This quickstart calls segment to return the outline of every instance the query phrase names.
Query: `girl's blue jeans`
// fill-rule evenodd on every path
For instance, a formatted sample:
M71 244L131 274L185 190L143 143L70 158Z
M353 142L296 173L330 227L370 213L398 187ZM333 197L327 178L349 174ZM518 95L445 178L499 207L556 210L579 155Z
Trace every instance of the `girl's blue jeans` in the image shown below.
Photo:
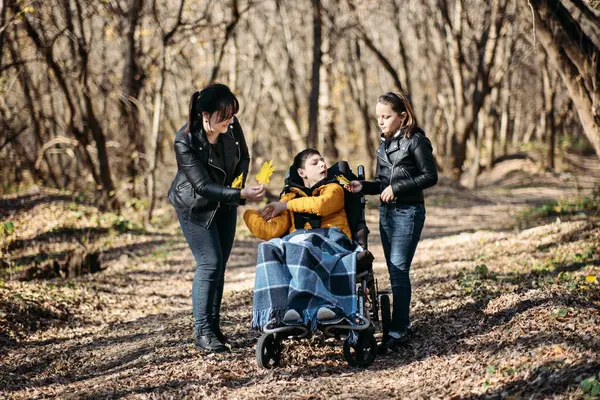
M403 332L407 330L410 324L409 314L411 297L410 267L419 241L426 217L426 212L424 204L398 205L394 206L384 205L380 206L380 229L381 239L391 284L393 300L392 324L391 331Z

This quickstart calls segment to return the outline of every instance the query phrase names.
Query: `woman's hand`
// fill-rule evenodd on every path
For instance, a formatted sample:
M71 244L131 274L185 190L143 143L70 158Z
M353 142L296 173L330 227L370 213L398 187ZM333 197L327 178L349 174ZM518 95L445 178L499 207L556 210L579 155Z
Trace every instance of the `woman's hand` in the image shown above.
M287 209L287 203L281 202L273 202L266 205L261 214L262 216L265 220L269 220L275 217Z
M248 201L252 201L256 202L261 201L264 197L265 191L264 184L258 185L249 185L242 189L240 195L242 199L247 199Z
M349 183L345 185L344 184L344 189L352 193L358 193L362 191L363 186L360 181L356 180L354 180Z
M394 195L391 184L389 186L384 189L380 196L381 200L386 203L393 201L395 196Z

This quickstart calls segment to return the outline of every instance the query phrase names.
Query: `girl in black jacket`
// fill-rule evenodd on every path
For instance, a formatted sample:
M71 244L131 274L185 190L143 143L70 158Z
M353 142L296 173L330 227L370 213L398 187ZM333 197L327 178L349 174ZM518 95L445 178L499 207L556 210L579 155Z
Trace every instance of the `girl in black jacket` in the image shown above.
M393 302L392 325L388 336L384 337L379 349L384 352L408 341L409 311L411 296L411 286L409 274L410 267L424 224L426 213L424 203L423 190L437 183L437 171L430 142L423 131L418 128L411 103L405 93L389 92L379 96L376 106L377 121L382 133L380 146L377 150L377 164L375 181L352 181L346 188L354 193L362 191L366 194L379 194L381 199L380 214L380 233L392 288Z
M197 347L210 351L223 351L227 349L226 340L220 329L220 309L223 292L225 267L232 249L236 229L237 205L245 201L260 201L264 196L264 185L245 186L250 158L242 129L235 115L239 108L238 100L226 85L215 83L192 95L188 123L179 130L175 138L174 146L178 169L168 193L169 200L176 210L182 231L191 249L197 264L192 290L193 311L195 322L195 342ZM231 188L232 181L242 173L242 188Z

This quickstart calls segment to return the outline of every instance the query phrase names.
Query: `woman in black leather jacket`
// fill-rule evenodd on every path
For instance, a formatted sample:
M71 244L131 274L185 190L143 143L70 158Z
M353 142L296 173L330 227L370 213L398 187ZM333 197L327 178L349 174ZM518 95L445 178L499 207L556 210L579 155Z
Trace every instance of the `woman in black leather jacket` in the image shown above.
M426 211L424 204L423 190L436 184L438 178L431 143L417 124L410 101L404 93L388 92L378 98L376 109L378 124L382 132L380 145L377 151L377 163L375 181L353 181L346 187L353 192L362 191L366 194L379 194L381 199L380 214L380 233L392 288L393 302L392 326L388 335L382 339L380 350L384 352L408 341L409 311L411 298L410 267L424 224Z
M223 351L228 349L227 342L220 328L220 309L223 292L225 267L232 249L236 228L237 206L245 201L261 201L264 195L264 185L244 186L248 171L250 158L242 129L235 115L239 108L238 100L226 85L215 83L192 95L188 122L176 134L174 146L178 169L168 193L169 200L176 210L182 231L197 263L192 289L192 300L195 323L195 342L197 347L210 351ZM242 173L242 188L231 188L232 181Z

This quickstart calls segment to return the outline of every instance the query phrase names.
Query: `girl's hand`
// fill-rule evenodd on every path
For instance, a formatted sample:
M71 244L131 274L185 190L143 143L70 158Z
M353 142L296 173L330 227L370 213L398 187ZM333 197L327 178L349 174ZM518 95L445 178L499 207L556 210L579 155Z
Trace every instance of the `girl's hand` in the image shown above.
M275 217L285 210L287 209L287 203L279 202L272 202L267 205L263 210L261 215L265 220L269 220Z
M361 191L362 191L363 186L360 181L356 180L354 180L349 183L345 185L344 184L344 189L345 189L350 192L354 193L358 193Z
M262 200L264 198L265 190L264 185L249 185L242 189L240 194L242 199L246 199L249 201L257 202Z
M389 186L384 189L380 196L381 200L386 203L393 201L395 196L394 195L391 184Z

